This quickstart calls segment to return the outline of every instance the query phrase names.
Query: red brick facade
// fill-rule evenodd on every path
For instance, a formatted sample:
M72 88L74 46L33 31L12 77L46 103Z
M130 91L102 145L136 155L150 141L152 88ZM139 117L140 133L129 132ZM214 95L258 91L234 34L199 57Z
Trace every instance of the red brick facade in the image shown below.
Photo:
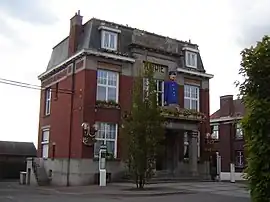
M220 109L211 115L211 124L213 129L214 125L218 126L218 130L219 138L215 140L214 149L218 152L221 157L221 172L230 172L230 163L235 163L236 167L236 171L243 171L244 166L237 166L238 160L237 152L244 152L244 142L243 138L239 139L236 138L237 134L237 124L241 119L244 115L244 106L241 102L241 100L233 100L233 95L223 96L220 99Z
M41 156L41 144L42 128L46 126L50 126L50 136L49 157L53 156L52 145L55 144L54 158L67 158L69 155L69 145L71 140L70 149L71 153L71 158L93 158L93 146L89 147L82 144L82 130L81 125L83 122L87 122L92 125L97 121L105 122L120 123L121 121L121 114L125 111L130 110L132 99L132 91L133 79L131 76L119 75L119 102L121 106L121 109L113 109L97 108L95 107L96 99L96 87L97 83L96 70L84 69L83 70L76 72L74 77L75 87L73 102L73 108L72 127L70 127L71 119L71 101L72 95L62 93L63 89L72 90L72 76L71 74L58 82L58 93L56 96L56 84L52 85L53 90L51 102L51 113L48 117L44 115L45 97L45 91L42 91L41 95L40 110L40 122L38 154ZM200 127L201 139L201 153L203 156L204 135L210 132L209 117L209 89L200 89L200 106L201 112L205 113L207 116L206 122L202 123ZM179 86L179 99L180 107L184 108L184 86ZM120 144L117 148L118 155L116 156L121 157ZM70 133L70 128L72 129L71 138L69 140ZM76 66L81 65L80 61Z
M123 67L136 69L140 65L145 58L140 51L144 52L144 48L140 50L135 49L133 57L130 57L125 54L121 55L121 51L128 47L130 48L131 41L125 42L129 37L124 37L119 33L117 46L120 52L109 53L111 58L100 54L107 54L105 50L102 50L96 54L92 53L88 55L85 53L78 56L79 48L83 48L85 44L81 44L89 27L96 26L92 29L94 40L101 41L99 26L108 22L97 23L97 20L87 22L92 23L91 26L82 25L82 16L77 13L70 21L70 31L66 47L66 39L59 44L68 50L66 61L70 61L56 68L59 63L52 63L46 73L42 77L41 81L43 87L48 87L52 88L51 107L51 114L45 117L45 89L41 93L38 155L42 156L41 152L42 132L44 127L50 127L49 148L49 157L62 158L93 158L94 146L88 147L83 144L82 139L83 137L81 123L86 122L92 125L96 122L112 122L121 125L121 114L126 111L129 111L132 103L132 92L133 78L131 73L124 73ZM204 156L204 138L206 134L210 132L209 117L209 80L212 76L205 73L199 54L194 44L187 44L195 50L194 54L198 57L198 64L196 72L192 70L189 74L184 73L180 73L184 80L179 87L179 106L184 109L184 82L195 82L196 86L200 86L199 108L206 116L205 122L201 123L199 128L200 132L201 150L201 156ZM96 69L100 67L119 72L119 92L118 96L121 109L96 108L97 73ZM161 59L155 56L161 52L151 49L153 56L148 57L156 61L161 61L168 71L170 66L179 65L176 63L172 65L172 54L168 54L166 49ZM55 47L53 52L54 58L61 57L63 49ZM124 28L119 25L115 26L124 30L123 33L130 34L130 39L133 34L128 27ZM121 146L117 145L117 157L121 159ZM174 57L179 59L184 50L180 52L180 48L178 53L174 52ZM90 47L90 41L87 43L89 50L101 49ZM58 68L57 72L50 71ZM68 94L62 92L67 89ZM183 139L179 139L182 146ZM72 73L74 68L75 73L73 77ZM178 44L179 47L185 44ZM91 39L87 35L86 39ZM136 63L134 58L138 58ZM91 44L91 46L100 44ZM59 68L62 68L59 72Z

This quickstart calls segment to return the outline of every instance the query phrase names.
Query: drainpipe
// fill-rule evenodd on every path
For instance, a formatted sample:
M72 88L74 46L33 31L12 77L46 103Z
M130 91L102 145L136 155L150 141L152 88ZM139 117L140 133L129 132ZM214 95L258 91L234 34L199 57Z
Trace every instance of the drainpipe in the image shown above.
M71 153L71 149L72 137L73 121L73 109L74 101L75 85L75 59L73 63L72 74L71 91L72 91L70 103L71 103L70 108L70 121L69 136L68 153L67 171L67 182L66 186L70 186L70 169Z

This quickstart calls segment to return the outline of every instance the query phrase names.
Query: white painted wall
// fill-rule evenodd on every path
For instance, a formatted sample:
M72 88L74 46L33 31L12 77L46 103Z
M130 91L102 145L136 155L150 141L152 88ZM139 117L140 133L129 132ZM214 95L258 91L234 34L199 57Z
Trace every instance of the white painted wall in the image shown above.
M70 186L79 185L88 185L94 183L94 175L99 172L98 167L98 161L94 161L91 159L71 159L70 164ZM51 183L52 185L65 186L67 182L67 159L44 159L44 166L48 175L50 170L52 170L52 174ZM124 173L125 169L124 163L119 161L106 161L106 167L107 173L111 173L112 180L119 178ZM27 169L30 168L31 170L31 184L36 184L35 177L32 170L32 164L29 158L27 165Z
M230 181L230 172L221 172L221 173L220 177L221 181ZM244 179L244 177L245 173L243 173L235 172L235 181L243 181L247 179Z

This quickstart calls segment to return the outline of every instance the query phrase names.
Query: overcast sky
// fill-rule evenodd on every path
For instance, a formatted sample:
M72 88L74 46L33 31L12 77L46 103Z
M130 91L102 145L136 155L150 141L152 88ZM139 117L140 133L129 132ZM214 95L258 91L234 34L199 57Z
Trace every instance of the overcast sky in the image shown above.
M40 85L37 76L45 70L50 57L52 47L69 34L69 20L79 9L84 17L84 22L94 17L134 27L181 40L190 40L199 45L201 55L206 71L216 76L210 82L210 101L211 114L219 108L219 96L227 94L237 94L234 84L235 80L239 79L238 72L240 60L240 52L243 48L248 47L270 31L270 15L269 11L270 5L270 0L236 0L169 0L165 1L149 0L116 0L112 1L104 0L53 0L0 0L0 78L10 79L33 84ZM0 83L0 140L21 141L29 141L37 143L40 91L6 85Z

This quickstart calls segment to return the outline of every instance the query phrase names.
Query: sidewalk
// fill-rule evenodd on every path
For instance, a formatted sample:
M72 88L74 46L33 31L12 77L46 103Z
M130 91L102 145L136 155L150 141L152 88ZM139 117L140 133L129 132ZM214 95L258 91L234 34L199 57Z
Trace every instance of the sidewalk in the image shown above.
M223 195L239 197L249 197L248 191L240 184L235 183L211 182L184 182L180 183L172 183L152 184L146 185L144 190L138 190L134 184L130 183L115 183L109 184L105 187L100 187L97 185L82 186L66 187L38 187L37 189L41 191L51 192L56 194L79 195L98 195L111 196L134 197L160 196L171 195L191 194L202 193L207 193Z
M146 185L144 189L140 190L136 189L136 185L129 183L112 183L114 184L109 184L105 187L101 187L97 185L82 186L66 187L38 187L38 190L43 191L48 191L52 193L64 194L73 195L102 195L111 196L132 197L163 196L167 195L186 194L191 194L196 192L180 188L175 188L171 186L166 186L165 184L153 185Z
M45 187L37 186L19 185L18 182L0 182L0 193L13 193L30 194L53 195L78 196L113 197L151 197L156 196L179 195L191 195L201 193L205 193L219 195L239 197L249 198L249 193L247 189L240 183L216 182L188 182L170 183L150 184L146 185L144 190L138 190L134 184L130 183L111 183L104 187L100 187L97 185L80 186L62 187L47 186Z

